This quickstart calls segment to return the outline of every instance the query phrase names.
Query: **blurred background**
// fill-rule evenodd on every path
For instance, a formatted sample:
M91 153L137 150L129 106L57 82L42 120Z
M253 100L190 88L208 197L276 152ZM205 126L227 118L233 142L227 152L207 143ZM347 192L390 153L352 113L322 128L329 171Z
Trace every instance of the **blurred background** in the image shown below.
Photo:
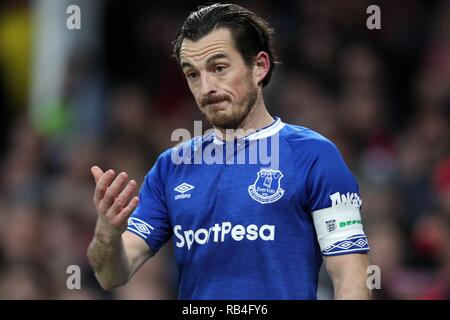
M193 121L202 119L172 53L172 42L185 17L203 2L166 0L139 1L99 0L1 0L0 8L0 299L172 299L176 297L177 276L170 244L145 264L129 284L108 294L98 286L86 259L86 250L93 233L97 214L92 202L94 183L89 170L93 164L127 173L140 184L160 152L176 144L169 139L175 128L186 128L193 133ZM275 47L282 62L265 92L268 109L286 122L312 128L334 141L359 181L363 200L363 219L371 248L370 262L381 267L381 289L373 291L374 299L450 299L450 1L408 0L386 1L345 0L235 1L270 21L275 30ZM377 3L381 9L381 30L368 30L366 7ZM68 30L66 8L74 3L81 8L81 30ZM82 271L81 290L67 290L68 265L79 265ZM320 299L332 299L332 289L326 272L322 272L319 289Z

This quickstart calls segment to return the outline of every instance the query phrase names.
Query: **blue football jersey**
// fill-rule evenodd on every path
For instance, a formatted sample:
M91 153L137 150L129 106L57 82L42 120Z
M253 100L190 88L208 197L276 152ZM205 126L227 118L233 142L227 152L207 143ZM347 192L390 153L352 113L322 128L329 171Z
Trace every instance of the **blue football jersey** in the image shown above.
M361 200L357 183L334 144L311 129L283 123L279 117L272 124L237 140L225 143L217 138L214 133L193 139L161 154L147 175L140 190L140 204L128 220L128 230L143 238L155 254L171 237L179 275L178 299L316 299L319 272L323 255L334 255L367 252L369 248L360 217Z

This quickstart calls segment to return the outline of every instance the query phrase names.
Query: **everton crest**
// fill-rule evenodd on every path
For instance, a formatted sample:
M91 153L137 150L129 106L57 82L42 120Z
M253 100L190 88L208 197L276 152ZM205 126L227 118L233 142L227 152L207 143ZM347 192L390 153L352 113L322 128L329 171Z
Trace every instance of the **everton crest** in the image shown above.
M263 204L271 203L276 201L280 199L283 195L284 191L281 187L280 181L283 176L280 170L268 169L262 169L257 173L257 177L254 183L248 187L248 192L251 197L255 200Z

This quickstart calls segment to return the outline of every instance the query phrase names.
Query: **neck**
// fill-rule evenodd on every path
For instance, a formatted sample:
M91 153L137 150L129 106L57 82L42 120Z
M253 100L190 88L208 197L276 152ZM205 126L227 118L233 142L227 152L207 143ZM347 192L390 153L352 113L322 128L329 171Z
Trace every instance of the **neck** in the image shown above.
M236 138L241 138L248 135L257 130L270 125L274 121L272 116L268 112L266 107L262 96L262 92L260 91L257 99L252 109L244 119L241 123L238 128L234 129L226 129L214 127L215 133L218 138L222 140L228 141L233 140Z

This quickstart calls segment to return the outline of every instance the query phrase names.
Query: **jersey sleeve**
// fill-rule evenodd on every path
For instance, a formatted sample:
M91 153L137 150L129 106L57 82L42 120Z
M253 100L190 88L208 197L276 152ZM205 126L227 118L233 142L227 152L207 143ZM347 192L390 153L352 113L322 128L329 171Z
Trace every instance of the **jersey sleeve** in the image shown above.
M335 145L328 140L320 140L315 146L313 152L314 156L311 165L307 179L308 201L315 227L319 244L323 255L327 256L369 251L368 241L364 232L361 217L360 211L362 203L359 191L359 187L356 181Z
M129 218L127 230L136 234L145 240L154 254L169 240L172 235L171 230L172 230L166 203L165 194L164 179L162 175L169 171L165 168L163 158L160 156L153 167L146 176L139 192L139 202L138 206Z

